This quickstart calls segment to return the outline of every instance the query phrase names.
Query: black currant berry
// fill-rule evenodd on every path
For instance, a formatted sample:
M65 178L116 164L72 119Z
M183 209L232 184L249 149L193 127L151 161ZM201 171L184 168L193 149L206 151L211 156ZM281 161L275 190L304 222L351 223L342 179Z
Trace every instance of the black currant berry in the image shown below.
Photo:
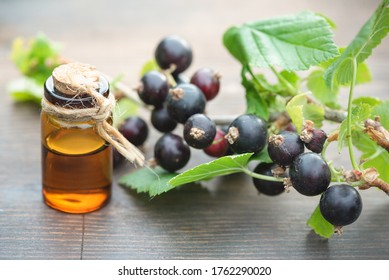
M141 80L141 84L137 90L140 98L144 103L151 105L157 106L161 106L163 102L164 102L169 91L169 87L168 82L166 76L159 72L154 70L148 72L143 76Z
M207 155L214 157L221 157L226 155L229 150L229 145L226 139L225 138L225 134L222 130L216 129L216 134L213 140L211 145L205 148L204 151Z
M191 155L189 146L185 144L183 140L180 136L170 133L165 133L156 143L154 149L154 156L156 163L169 172L173 172L184 167L189 160Z
M191 78L190 82L200 88L201 90L204 94L207 100L207 101L211 100L216 97L219 91L220 87L220 78L221 78L220 74L216 73L211 69L207 68L202 68L195 72Z
M156 128L158 131L163 132L169 132L173 131L176 127L177 126L177 122L172 118L170 116L167 110L166 106L164 106L157 108L157 107L152 110L151 118L151 122L155 129Z
M181 73L187 69L190 65L192 61L192 50L188 42L182 38L175 35L164 37L158 45L155 52L155 58L158 65L163 69L167 69L174 65L176 67L172 74L177 75Z
M291 182L294 188L300 193L307 196L313 196L318 195L324 192L327 188L331 180L331 173L328 165L321 156L312 152L300 154L294 160L289 169L289 173Z
M323 130L314 128L311 132L311 135L309 141L305 142L305 146L310 150L313 152L317 153L321 153L323 148L323 146L327 138L327 135Z
M278 135L274 135L274 134L269 137L268 150L269 155L272 161L282 166L286 166L290 165L293 161L295 157L304 152L304 144L301 140L298 134L288 131L281 131Z
M186 142L189 146L199 149L203 149L211 145L216 134L216 126L214 122L210 118L203 114L195 114L188 118L188 119L185 123L183 131L183 135Z
M255 153L261 151L265 147L267 135L267 126L266 122L262 119L252 114L245 114L236 118L230 125L228 129L228 133L226 136L231 148L234 152L238 154L251 152Z
M130 142L135 146L139 146L143 144L147 138L148 136L148 126L146 122L141 118L136 116L132 116L132 117L127 118L119 128L119 132Z
M197 113L203 113L206 105L206 100L203 94L199 88L194 85L190 84L180 84L169 92L166 100L168 113L173 119L180 123L185 123L188 118L193 115Z
M253 181L254 185L259 192L266 195L273 196L283 193L285 189L283 182L276 182L264 180L263 179L253 178ZM273 174L272 170L280 166L276 165L278 164L270 163L259 163L254 170L254 172L260 174L268 176L273 176ZM282 177L286 177L286 174L282 176Z
M320 201L320 210L324 218L330 223L335 226L345 226L350 224L357 220L361 213L362 209L362 201L359 192L354 188L349 185L345 184L340 184L338 185L334 185L328 188L322 195Z

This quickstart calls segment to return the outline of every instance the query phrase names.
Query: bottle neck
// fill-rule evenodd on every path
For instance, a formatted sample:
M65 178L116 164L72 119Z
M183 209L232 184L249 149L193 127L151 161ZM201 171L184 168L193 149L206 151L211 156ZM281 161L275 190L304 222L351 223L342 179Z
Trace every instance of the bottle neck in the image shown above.
M77 96L70 96L63 93L57 90L54 86L53 78L51 75L46 81L44 87L44 96L49 102L58 106L64 107L81 109L82 108L91 108L95 106L95 101L90 95L86 94L81 94ZM109 84L107 80L101 75L99 80L100 86L98 92L107 98L109 94Z

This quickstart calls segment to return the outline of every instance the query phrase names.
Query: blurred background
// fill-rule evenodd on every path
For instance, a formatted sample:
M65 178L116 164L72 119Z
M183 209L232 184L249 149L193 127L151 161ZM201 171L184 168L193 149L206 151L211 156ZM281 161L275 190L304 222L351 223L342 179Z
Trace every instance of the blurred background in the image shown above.
M150 0L134 1L115 0L107 1L74 0L66 1L36 0L0 0L0 65L2 70L15 71L8 58L12 40L19 36L28 38L34 36L39 32L43 32L53 41L59 42L63 48L63 56L96 65L101 71L110 75L124 74L124 80L130 85L135 85L139 79L139 72L143 64L152 57L157 43L167 34L177 34L187 39L193 47L194 57L192 65L186 72L189 76L200 67L211 67L223 74L222 91L225 97L243 93L240 83L240 67L222 45L222 36L228 27L250 21L295 13L305 10L310 10L324 14L336 23L335 42L341 46L349 43L362 25L374 10L380 1L376 0L342 0L322 0L318 1L300 0L289 1L283 0L250 0L178 1L174 0L154 1ZM377 72L375 66L382 70L381 63L388 63L382 57L384 49L389 47L387 40L374 51L374 55L368 60L373 60L372 67L373 77L389 76L385 73ZM239 113L244 111L243 98L236 98L232 104L226 104L220 109L216 100L210 104L209 110L224 110L220 113ZM16 72L7 73L8 77L17 76ZM6 81L0 80L3 85Z

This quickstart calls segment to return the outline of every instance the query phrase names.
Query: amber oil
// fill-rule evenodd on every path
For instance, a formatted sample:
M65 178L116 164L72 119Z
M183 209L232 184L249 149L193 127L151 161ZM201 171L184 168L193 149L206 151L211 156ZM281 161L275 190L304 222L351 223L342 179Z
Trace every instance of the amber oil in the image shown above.
M85 213L99 209L109 201L111 194L112 172L112 153L111 148L97 132L93 121L87 121L68 124L43 111L41 115L42 149L42 192L45 203L52 208L65 212L74 213ZM52 79L50 77L45 84L45 97L54 104L75 108L82 108L86 106L92 106L93 102L90 97L80 97L79 99L69 98L63 95L54 88ZM108 83L104 79L100 90L101 94L108 95Z

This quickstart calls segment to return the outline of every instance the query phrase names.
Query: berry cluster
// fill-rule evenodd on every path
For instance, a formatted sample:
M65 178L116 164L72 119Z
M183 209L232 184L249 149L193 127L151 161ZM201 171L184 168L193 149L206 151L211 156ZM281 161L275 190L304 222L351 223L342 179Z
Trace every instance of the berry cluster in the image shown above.
M321 195L320 209L324 218L336 227L340 227L352 223L359 217L362 207L361 199L357 190L349 185L344 184L329 186L331 181L331 172L329 166L320 154L328 136L323 130L315 128L313 122L307 121L300 135L292 124L277 134L268 135L268 125L266 121L254 114L244 114L237 117L227 126L223 128L218 128L213 121L204 113L207 102L216 97L220 87L220 76L209 68L203 68L194 73L189 80L182 74L191 64L193 55L190 45L183 39L177 36L167 36L159 43L155 51L155 59L160 69L147 72L141 79L141 84L137 90L139 97L145 104L152 106L151 121L152 126L163 134L156 142L154 149L154 158L157 165L170 172L174 172L184 167L192 156L190 147L203 150L207 154L213 157L219 157L232 154L252 153L256 154L260 152L267 146L267 151L272 163L259 163L254 169L254 173L265 176L254 176L253 182L258 191L266 195L273 196L283 193L289 186L293 186L300 194L307 196ZM142 145L148 134L148 128L146 122L138 117L129 117L119 129L127 139L135 145ZM183 126L181 137L173 132L179 124ZM271 177L283 178L283 183L279 180L267 180Z
M140 86L136 89L140 99L147 105L152 106L151 117L151 123L155 129L164 134L156 142L154 149L154 158L157 164L169 172L173 172L184 167L190 159L191 152L190 148L201 149L210 156L218 157L227 154L228 144L223 131L217 128L214 122L204 114L206 103L216 97L220 88L220 75L209 68L202 68L198 70L188 79L182 74L191 64L193 56L192 50L187 41L180 37L174 35L163 38L156 48L154 58L161 70L151 70L144 74L140 81ZM142 138L148 130L141 131L133 122L139 122L141 118L129 117L121 127L123 136L141 134L137 136L143 140L134 142L132 138L126 138L135 145L141 145L145 139ZM179 123L183 125L183 132L182 136L173 133Z
M320 129L314 128L312 122L308 121L299 136L296 132L286 131L282 131L276 135L271 135L268 140L268 153L273 163L261 163L253 170L258 174L288 178L285 182L286 186L291 185L300 193L306 196L315 196L321 194L320 205L320 209L323 216L330 223L337 227L341 227L353 223L360 215L362 208L362 203L361 198L357 190L352 186L345 184L339 184L329 187L331 180L331 172L329 166L320 154L327 137L326 133ZM267 181L262 179L253 178L254 185L260 193L268 195L278 195L284 191L284 184L280 182ZM311 151L305 152L305 148Z

